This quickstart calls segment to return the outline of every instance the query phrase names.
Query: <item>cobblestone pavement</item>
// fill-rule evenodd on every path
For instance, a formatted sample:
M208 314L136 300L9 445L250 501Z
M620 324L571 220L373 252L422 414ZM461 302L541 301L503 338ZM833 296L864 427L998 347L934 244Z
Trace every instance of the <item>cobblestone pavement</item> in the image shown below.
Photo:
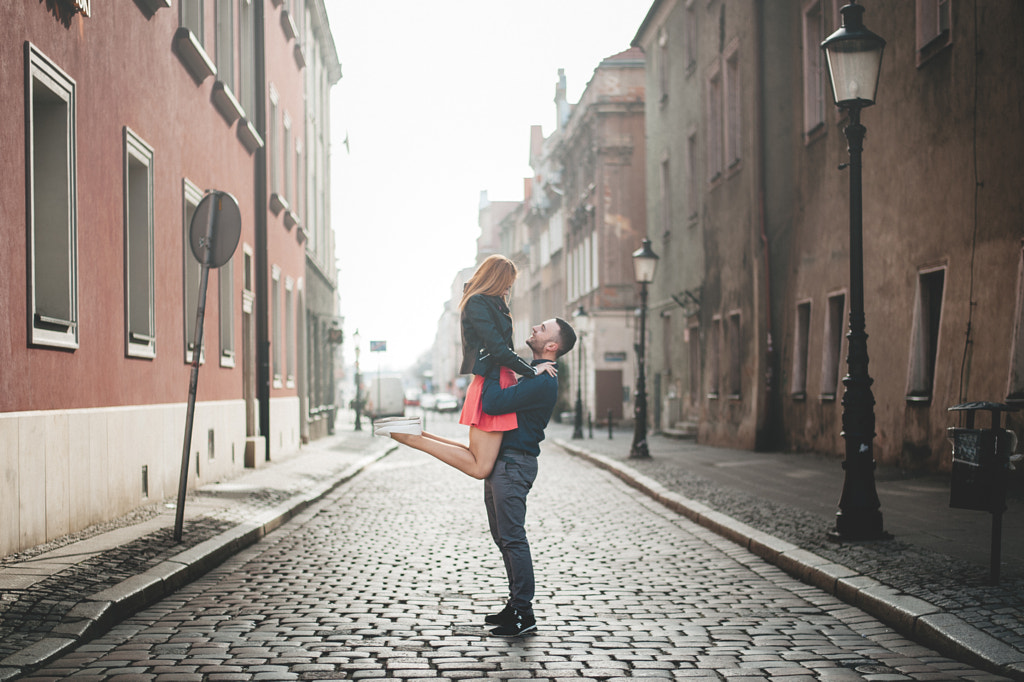
M571 447L578 447L609 457L654 480L671 491L707 505L739 521L883 583L905 594L915 596L952 614L989 635L1024 652L1024 564L1012 559L1020 556L1021 537L1006 529L1004 554L1013 551L1015 555L1005 556L1001 579L997 586L988 583L989 514L965 511L981 529L974 541L974 562L938 551L900 537L884 542L839 544L828 540L824 531L834 524L835 502L838 496L841 475L838 461L828 463L836 472L837 481L828 488L824 514L809 504L804 508L770 499L771 493L757 487L756 474L750 476L751 491L714 481L706 474L714 469L696 464L687 452L716 451L696 443L655 436L648 438L653 457L648 460L628 460L631 433L617 432L613 441L604 436L572 442L569 428L556 426L548 434ZM1024 496L1018 485L1009 489L1010 515L1020 513ZM756 454L717 449L723 461L741 457L752 464ZM798 487L805 498L818 498L818 492L805 485ZM946 509L948 484L937 503ZM890 481L881 481L879 487L892 485ZM883 505L883 514L894 511ZM920 499L920 505L936 501ZM899 516L891 514L890 523Z
M378 462L273 533L178 592L30 676L34 679L191 680L390 679L611 679L637 677L718 680L982 680L1001 679L940 656L899 636L870 616L788 576L743 549L655 503L611 474L546 446L527 521L538 572L537 614L540 628L536 635L510 640L489 638L481 626L484 615L501 607L505 590L500 558L487 535L481 486L422 454L403 449Z
M290 476L278 476L273 486L245 488L242 495L229 483L212 485L190 493L186 502L186 518L180 543L173 539L174 498L142 507L118 519L92 527L20 553L0 558L0 570L31 566L62 549L73 556L78 550L77 544L118 529L132 530L147 521L165 519L164 526L113 547L91 554L85 559L29 584L7 588L0 578L0 661L52 635L83 598L119 584L267 510L308 492L310 487L336 478L337 472L365 457L369 434L347 432L333 438L327 455L332 465ZM283 471L295 463L285 462Z

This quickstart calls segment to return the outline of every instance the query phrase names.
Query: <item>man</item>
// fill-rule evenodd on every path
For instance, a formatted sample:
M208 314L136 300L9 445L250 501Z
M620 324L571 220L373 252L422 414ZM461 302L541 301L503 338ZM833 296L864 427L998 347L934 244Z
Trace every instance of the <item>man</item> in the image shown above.
M545 373L522 379L515 385L502 390L498 381L498 374L495 370L486 379L482 397L483 411L492 414L517 413L518 428L504 433L500 450L492 471L485 480L485 502L491 534L502 555L509 585L509 598L502 612L485 617L486 623L497 626L490 631L494 636L515 637L537 629L532 606L535 586L532 559L525 529L526 499L538 472L539 445L557 400L558 386L557 378ZM576 341L576 335L570 324L559 318L553 318L533 327L526 343L533 353L533 365L554 361L572 349Z

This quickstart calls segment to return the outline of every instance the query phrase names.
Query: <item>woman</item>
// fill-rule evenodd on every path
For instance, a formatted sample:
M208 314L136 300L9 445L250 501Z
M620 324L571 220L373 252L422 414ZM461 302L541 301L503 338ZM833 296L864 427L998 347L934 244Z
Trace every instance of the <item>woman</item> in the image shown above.
M496 366L500 367L500 384L503 389L516 383L515 374L534 376L541 371L556 375L554 363L545 363L534 367L512 351L512 321L507 302L511 287L517 276L516 265L502 255L490 255L480 266L466 284L460 304L463 347L464 355L460 373L473 373L473 379L468 389L459 422L470 427L468 446L421 430L419 417L381 420L375 434L387 435L404 444L423 451L475 478L484 479L490 474L500 449L503 433L517 428L516 414L490 415L482 411L481 399L484 377Z

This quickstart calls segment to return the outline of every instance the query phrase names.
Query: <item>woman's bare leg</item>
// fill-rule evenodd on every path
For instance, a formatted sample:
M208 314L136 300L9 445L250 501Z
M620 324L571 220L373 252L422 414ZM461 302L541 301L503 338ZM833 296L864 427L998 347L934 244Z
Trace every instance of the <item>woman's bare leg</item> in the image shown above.
M454 441L440 440L426 435L392 433L391 437L401 443L427 453L474 478L484 479L491 473L500 448L503 432L487 432L471 426L468 447Z

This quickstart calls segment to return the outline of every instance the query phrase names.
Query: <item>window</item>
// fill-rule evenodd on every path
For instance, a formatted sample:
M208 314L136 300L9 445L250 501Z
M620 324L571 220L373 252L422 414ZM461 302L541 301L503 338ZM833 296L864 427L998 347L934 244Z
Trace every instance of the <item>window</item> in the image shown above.
M305 170L303 162L302 140L296 139L294 144L295 148L295 190L292 203L293 209L300 217L305 215L305 196L304 192Z
M280 194L280 177L279 166L280 162L278 140L278 96L275 89L271 86L269 97L269 108L267 126L270 178L270 191L275 194Z
M845 294L836 294L828 297L828 307L824 338L822 373L820 389L820 397L824 400L834 400L838 390L843 331L843 323L845 308Z
M75 348L79 345L78 322L76 149L76 83L30 44L26 43L26 115L27 119L26 154L29 166L27 181L28 199L28 243L29 337L32 345Z
M668 38L667 33L663 27L658 36L657 45L657 71L660 95L660 99L663 103L668 100L669 77L669 61Z
M1007 400L1017 402L1024 401L1024 248L1022 248L1019 259L1016 314L1012 336L1009 384L1007 392Z
M661 163L660 172L660 194L661 212L663 235L663 241L667 243L672 229L671 183L670 166L670 162L668 158L664 158Z
M196 36L201 46L203 43L203 15L204 13L203 0L181 0L179 8L179 18L180 26L188 29Z
M825 81L826 71L823 51L819 45L825 37L824 20L821 0L815 0L804 5L803 18L803 87L804 133L806 137L824 127L826 103L826 90Z
M224 367L234 367L235 363L234 332L234 316L233 307L234 299L233 258L218 269L218 301L220 356L220 365Z
M726 57L725 84L725 108L724 112L725 158L730 169L738 164L741 157L741 132L742 128L741 115L741 97L738 47L733 47L730 53Z
M701 360L700 343L700 329L699 324L692 324L688 329L687 341L688 345L689 375L689 391L691 404L696 405L699 399Z
M282 323L280 307L281 293L281 269L275 265L272 269L271 309L272 339L272 362L273 384L276 389L283 386L281 369L282 359L281 355L282 335Z
M808 352L808 343L810 324L811 303L808 301L797 304L794 337L793 362L792 371L791 394L794 399L804 399L806 395Z
M907 401L929 401L932 395L940 325L945 272L943 268L919 273L911 337L911 350L907 392Z
M255 55L254 46L255 42L252 0L238 0L239 6L239 79L238 88L239 102L251 120L255 112Z
M689 135L687 141L687 169L688 173L687 184L687 196L689 207L688 214L691 220L695 219L699 212L699 170L697 141L697 131L692 131Z
M717 65L707 80L707 136L708 176L711 181L717 180L721 175L724 169L722 131L722 78L720 69Z
M283 166L283 196L290 204L294 202L292 177L293 173L292 137L291 122L289 115L284 113L282 123L282 151L280 159Z
M697 44L698 36L696 12L694 9L694 0L687 0L685 8L684 39L684 44L687 74L691 74L696 67L697 57Z
M125 317L126 351L127 356L155 358L154 239L153 176L153 149L126 127L124 131L124 221Z
M921 63L951 43L951 4L949 0L916 0L916 44L918 56L917 64Z
M294 304L294 281L290 277L285 280L284 334L285 356L286 385L294 388L295 376L295 327Z
M201 274L201 265L192 253L189 238L191 221L204 194L197 186L187 180L183 182L184 207L183 242L184 334L185 362L189 364L193 362L193 357L196 326L196 319L199 302L199 286ZM204 362L205 342L200 352L200 362Z
M219 79L229 88L233 91L235 89L234 70L234 11L233 2L222 0L215 4L216 12L216 62Z
M717 399L719 395L720 365L720 341L722 333L722 322L721 317L716 315L712 319L712 324L708 341L708 356L709 361L708 370L709 388L708 397L712 399Z
M739 399L741 395L742 361L742 354L741 317L739 312L734 312L729 315L727 328L729 355L729 385L728 389L729 397L733 399Z

